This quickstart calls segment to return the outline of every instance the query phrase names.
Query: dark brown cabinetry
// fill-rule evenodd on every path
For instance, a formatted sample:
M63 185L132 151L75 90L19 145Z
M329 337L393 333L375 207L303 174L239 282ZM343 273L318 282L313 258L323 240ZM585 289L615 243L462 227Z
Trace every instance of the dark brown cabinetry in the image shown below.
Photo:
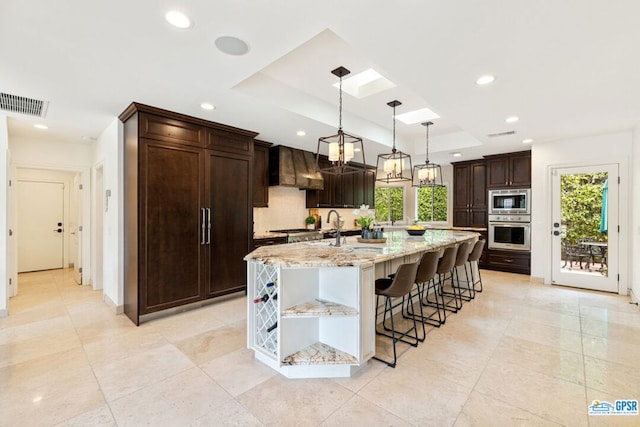
M453 209L453 225L459 227L487 227L487 193L485 181L486 179L486 164L484 160L477 161L470 161L453 163L454 169L454 186Z
M363 204L373 207L374 203L375 185L375 168L367 167L366 171L351 174L339 175L322 174L324 181L324 190L307 190L306 195L306 208L312 208L320 207L323 208L347 208L358 207ZM325 156L320 156L320 167L327 167L331 164Z
M124 202L125 230L125 268L124 313L138 325L142 315L241 290L246 287L246 269L243 259L251 246L253 145L254 133L134 103L119 116L124 123L124 157L125 179Z
M276 245L281 244L285 244L288 238L284 237L270 237L272 238L267 238L253 239L253 247L254 249L259 247L266 246Z
M267 142L255 140L254 145L253 170L253 207L268 207L268 201L269 171L269 148L272 144Z
M487 258L486 268L494 270L526 274L530 274L530 252L513 251L492 249L488 251Z
M487 189L512 187L529 188L531 185L531 151L519 152L499 155L485 156L487 164Z

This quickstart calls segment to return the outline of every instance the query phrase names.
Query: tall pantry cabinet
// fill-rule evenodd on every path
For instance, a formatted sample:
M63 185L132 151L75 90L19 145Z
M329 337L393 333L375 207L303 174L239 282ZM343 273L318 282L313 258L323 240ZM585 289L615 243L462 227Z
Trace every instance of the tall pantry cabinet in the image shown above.
M252 238L252 180L253 140L255 133L139 104L134 102L119 116L124 125L124 175L125 264L124 312L137 326L143 315L246 289L246 268L243 258L250 250Z

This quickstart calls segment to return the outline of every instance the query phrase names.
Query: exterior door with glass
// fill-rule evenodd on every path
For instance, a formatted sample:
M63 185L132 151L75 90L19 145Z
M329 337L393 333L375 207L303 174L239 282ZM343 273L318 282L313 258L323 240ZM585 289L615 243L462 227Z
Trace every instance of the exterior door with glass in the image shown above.
M618 165L613 164L557 168L551 170L552 193L552 284L570 286L608 292L618 292Z

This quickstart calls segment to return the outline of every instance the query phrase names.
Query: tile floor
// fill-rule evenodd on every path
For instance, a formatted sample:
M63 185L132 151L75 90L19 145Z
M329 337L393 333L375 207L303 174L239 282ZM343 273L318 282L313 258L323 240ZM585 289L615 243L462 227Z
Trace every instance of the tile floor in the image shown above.
M253 359L252 353L245 348L245 298L239 297L135 326L126 317L114 315L101 299L101 293L75 285L68 270L20 274L20 295L10 300L11 317L0 319L0 426L116 426L311 425L334 426L390 425L451 426L565 425L569 426L640 425L640 416L588 417L587 406L594 400L638 399L640 395L640 315L625 297L531 283L527 276L484 271L485 292L448 319L444 328L430 330L426 341L417 348L405 349L395 370L372 360L356 377L347 379L288 380Z

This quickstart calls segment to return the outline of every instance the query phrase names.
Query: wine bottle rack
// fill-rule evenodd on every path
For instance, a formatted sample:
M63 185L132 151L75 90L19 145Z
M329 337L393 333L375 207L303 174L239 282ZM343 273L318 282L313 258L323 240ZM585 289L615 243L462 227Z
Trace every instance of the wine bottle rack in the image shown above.
M277 357L278 345L278 327L267 333L267 329L274 325L278 319L278 300L271 297L266 301L253 304L255 316L255 335L256 345L260 347L267 352ZM278 269L274 267L262 264L256 264L256 280L255 293L251 298L259 298L266 294L272 296L278 293L278 288L277 284L278 276ZM274 286L266 286L269 284L274 284Z

